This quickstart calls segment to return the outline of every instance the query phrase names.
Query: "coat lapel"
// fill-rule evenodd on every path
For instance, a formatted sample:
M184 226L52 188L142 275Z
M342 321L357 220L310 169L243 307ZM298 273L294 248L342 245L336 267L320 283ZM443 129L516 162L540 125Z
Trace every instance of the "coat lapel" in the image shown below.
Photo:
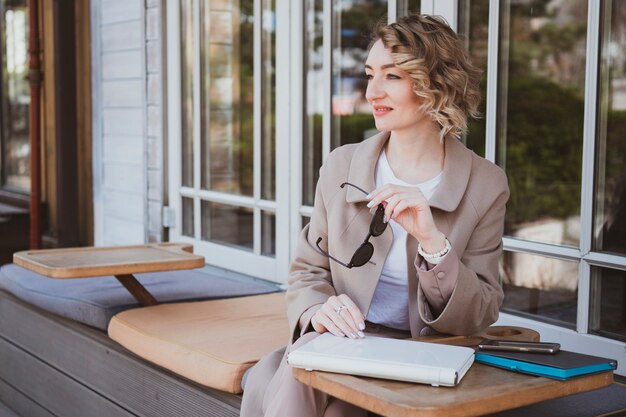
M382 150L390 136L390 132L382 132L360 143L356 149L351 160L347 181L362 188L366 191L370 192L375 189L375 177L377 162ZM366 195L360 191L352 187L348 187L345 200L349 203L366 202L367 200Z
M441 182L433 195L429 201L431 208L452 212L458 207L465 193L469 181L472 163L472 152L468 149L456 138L449 137L445 139L445 150L444 167Z
M457 208L465 192L469 179L472 161L471 152L455 138L446 138L445 143L445 151L444 168L441 183L430 201L435 222L440 230L447 235L450 231L445 212L452 212ZM376 265L369 263L361 267L341 272L350 280L343 285L350 286L355 303L364 312L368 311L375 290L386 258L393 242L393 231L388 227L382 235L369 239L375 248L372 260ZM382 132L359 144L351 160L347 181L360 187L369 192L375 189L375 175L378 158L389 137L389 132ZM358 211L354 219L342 233L340 239L345 242L343 256L347 261L361 243L368 232L372 216L365 204L367 200L366 195L352 187L346 187L346 203L355 205ZM417 272L414 264L417 251L417 241L409 236L406 243L407 251L408 280L409 292L409 307L410 327L413 332L419 332L423 324L420 319L417 302L417 291L418 283ZM357 291L353 291L356 280L361 282Z
M444 168L441 182L437 190L430 200L430 207L450 212L457 208L464 194L468 184L471 170L472 160L471 151L466 148L457 138L445 138L445 151ZM390 136L390 132L381 132L360 144L355 151L351 161L348 176L348 181L368 191L372 191L375 187L375 178L376 166L380 153ZM352 203L368 201L362 192L352 187L348 187L346 195L346 201Z

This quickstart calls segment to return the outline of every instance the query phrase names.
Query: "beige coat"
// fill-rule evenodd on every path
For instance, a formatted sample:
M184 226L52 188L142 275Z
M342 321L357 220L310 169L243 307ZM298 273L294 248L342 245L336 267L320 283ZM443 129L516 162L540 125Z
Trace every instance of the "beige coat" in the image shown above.
M452 250L441 263L428 270L421 256L417 254L417 242L410 234L407 239L410 331L414 337L428 332L427 326L440 333L464 335L478 332L496 321L503 298L498 276L498 264L502 249L502 239L505 207L509 194L506 175L500 168L473 153L456 139L448 138L445 142L445 159L441 183L430 201L435 223L451 242ZM330 260L318 251L315 241L322 236L321 246L336 258L348 262L367 234L372 217L364 194L352 187L340 188L340 184L347 181L371 192L375 187L375 174L378 157L390 134L386 131L360 143L339 147L330 154L321 169L311 222L301 233L290 270L287 295L289 324L295 341L303 331L299 323L309 323L314 312L332 295L347 294L366 315L368 310L384 263L393 240L392 230L389 226L382 235L369 239L374 247L372 262L360 267L349 269Z

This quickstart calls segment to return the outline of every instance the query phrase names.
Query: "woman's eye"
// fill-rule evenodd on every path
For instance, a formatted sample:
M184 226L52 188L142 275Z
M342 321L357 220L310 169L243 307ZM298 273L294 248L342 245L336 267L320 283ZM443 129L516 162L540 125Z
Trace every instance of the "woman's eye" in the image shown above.
M369 80L373 79L373 75L369 74L364 74L364 78L367 80Z
M402 78L394 74L388 74L387 77L389 79L400 79Z

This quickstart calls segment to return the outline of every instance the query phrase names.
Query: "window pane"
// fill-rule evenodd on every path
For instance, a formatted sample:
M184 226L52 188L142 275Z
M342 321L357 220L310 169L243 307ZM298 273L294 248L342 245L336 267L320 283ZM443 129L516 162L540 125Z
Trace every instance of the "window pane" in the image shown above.
M311 219L310 217L306 216L301 216L301 229L305 229L303 228L310 223Z
M190 237L194 237L194 202L192 198L182 197L182 220L183 224L182 235Z
M582 0L570 0L561 2L501 2L500 48L497 162L507 170L511 192L505 224L505 234L532 241L577 246L579 241L580 221L581 159L582 155L586 48L587 2Z
M181 127L182 159L181 163L182 169L182 186L193 187L193 87L194 53L193 30L193 4L192 0L181 0L181 7L181 116Z
M26 1L16 1L6 6L3 17L2 49L6 53L2 60L3 72L1 85L2 99L2 114L0 126L2 130L0 138L0 169L0 186L5 186L23 192L30 192L30 171L29 158L30 154L29 133L29 86L26 77L28 70L28 59L27 42L28 20Z
M458 32L464 40L466 47L469 52L472 63L483 71L483 76L481 82L482 101L479 110L482 116L481 118L476 120L473 119L468 122L468 131L463 139L467 147L471 149L476 153L484 157L485 153L486 119L485 121L486 109L486 82L488 51L488 32L489 10L489 0L460 0L458 12Z
M364 65L367 57L371 31L377 21L387 15L387 2L383 0L372 0L365 2L355 2L351 0L333 0L333 30L332 48L333 52L332 119L332 148L345 144L359 142L376 133L374 121L370 107L365 98L366 80L364 76Z
M201 188L236 194L253 195L253 109L254 91L253 68L253 0L241 0L240 2L224 1L202 2L201 53L202 59L201 120Z
M397 16L404 16L416 13L420 13L421 7L421 0L398 0L397 3L398 7L398 11Z
M262 214L261 232L262 236L261 241L261 251L262 255L275 257L276 251L276 221L275 214L270 212L263 211Z
M302 159L302 205L313 205L315 189L319 175L319 171L322 161L322 119L325 91L320 87L324 86L323 73L323 0L305 0L304 56L304 98L303 102L305 106L304 113L304 123Z
M502 310L513 313L532 316L531 318L572 326L576 324L577 302L578 263L523 253L505 252L503 256L503 272L502 279L505 297Z
M246 249L253 250L253 209L245 208L205 201L201 201L202 223L202 240L210 241Z
M596 171L595 194L596 198L594 212L595 219L594 246L595 250L626 254L626 141L623 136L626 131L626 1L606 1L604 29L600 72L597 145L596 152Z
M591 333L597 334L620 340L626 341L626 271L615 270L597 267L592 267L591 292L591 311L589 327Z
M275 153L275 87L276 83L275 76L275 64L276 60L275 41L275 0L263 0L261 42L262 46L261 55L262 88L261 147L261 198L269 200L275 200L275 172L276 166Z

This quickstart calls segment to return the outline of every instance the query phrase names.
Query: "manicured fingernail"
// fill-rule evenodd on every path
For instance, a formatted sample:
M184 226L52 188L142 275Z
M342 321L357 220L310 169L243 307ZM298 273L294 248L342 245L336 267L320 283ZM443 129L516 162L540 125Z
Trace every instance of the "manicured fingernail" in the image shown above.
M374 202L372 201L370 201L367 205L368 208L371 208L373 206Z
M340 332L338 333L340 337L345 337L345 334L342 332Z
M364 330L365 328L365 324L363 323L359 323L359 328L360 330Z
M353 332L351 334L352 339L353 338L357 338L357 334Z
M369 194L367 194L366 198L369 199L371 199L372 195L371 193Z
M358 334L360 338L364 338L365 336L363 332L361 331L359 331Z
M386 214L383 218L383 223L387 223L388 222Z

